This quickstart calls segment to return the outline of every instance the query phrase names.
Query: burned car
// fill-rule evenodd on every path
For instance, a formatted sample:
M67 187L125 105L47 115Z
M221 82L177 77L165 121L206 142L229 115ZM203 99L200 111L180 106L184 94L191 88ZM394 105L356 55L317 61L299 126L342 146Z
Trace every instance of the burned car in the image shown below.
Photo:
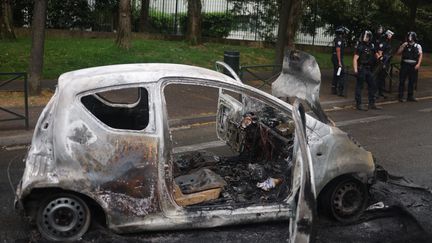
M274 96L244 84L224 74L206 69L178 64L126 64L85 69L66 73L61 76L55 93L38 120L31 146L25 160L26 165L23 177L17 189L16 203L36 224L43 237L57 241L78 240L88 229L93 215L102 215L108 228L118 233L159 230L214 227L223 225L280 220L289 220L292 241L308 241L314 215L316 197L322 209L341 221L355 218L364 208L367 197L367 186L373 179L374 166L371 154L351 141L347 134L329 124L321 112L321 121L305 113L298 99L291 105ZM301 99L318 111L320 107L305 95ZM298 62L302 57L290 55L288 59L296 59L298 65L309 65L314 63ZM303 230L297 230L298 223ZM285 72L279 78L284 79Z

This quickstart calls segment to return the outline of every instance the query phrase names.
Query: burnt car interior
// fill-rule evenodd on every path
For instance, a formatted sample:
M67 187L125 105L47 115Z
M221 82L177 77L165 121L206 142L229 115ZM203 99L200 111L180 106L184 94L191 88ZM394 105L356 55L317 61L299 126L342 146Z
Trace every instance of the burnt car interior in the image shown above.
M99 120L110 127L118 129L141 130L147 127L149 120L148 92L145 88L139 87L141 88L128 88L117 90L112 90L104 92L100 92L84 96L81 99L82 104Z
M289 195L292 182L294 134L294 122L289 115L274 108L257 99L239 93L208 87L180 84L169 84L164 90L169 120L185 116L190 117L198 114L186 114L187 110L200 110L204 114L214 114L217 118L212 121L181 128L170 127L171 137L171 143L173 148L171 165L173 178L173 196L177 204L186 208L230 206L239 207L253 205L262 205L280 203ZM224 141L218 146L208 146L203 148L198 145L194 146L192 141L188 141L189 133L196 133L201 135L201 141L205 144L214 140ZM172 92L181 92L184 98L182 101L169 99ZM184 145L192 149L176 153L174 148Z

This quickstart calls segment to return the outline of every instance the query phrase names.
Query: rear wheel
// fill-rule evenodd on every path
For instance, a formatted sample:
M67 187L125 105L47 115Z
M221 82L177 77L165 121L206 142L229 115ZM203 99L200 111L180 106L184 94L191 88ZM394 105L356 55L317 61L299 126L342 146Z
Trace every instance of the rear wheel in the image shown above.
M365 184L351 176L343 176L332 181L325 187L319 198L321 213L325 214L341 222L351 222L357 219L363 212L366 206L368 198L368 192L367 187Z
M37 213L36 223L39 230L43 237L49 240L56 241L75 241L81 238L84 233L88 230L91 220L91 216L89 208L85 202L80 198L72 194L66 193L62 193L51 197L41 203Z

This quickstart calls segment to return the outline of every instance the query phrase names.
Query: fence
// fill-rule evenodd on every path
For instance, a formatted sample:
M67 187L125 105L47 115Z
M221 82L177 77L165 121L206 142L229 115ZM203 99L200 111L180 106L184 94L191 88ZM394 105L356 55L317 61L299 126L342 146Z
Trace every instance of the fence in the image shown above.
M187 0L150 0L150 6L149 19L152 32L174 35L183 35L185 30L185 17L187 13ZM262 6L259 5L259 2L250 2L245 5L245 11L233 15L233 27L226 38L231 39L262 41L267 38L262 36L259 27L264 25L261 14L263 11ZM315 36L305 34L298 32L296 38L296 43L301 44L312 44L322 46L328 46L334 38L325 34L324 28L317 28ZM233 13L234 4L228 0L202 0L202 13ZM112 31L116 29L117 22L114 12L101 12L96 14L95 26L93 27L93 31ZM139 11L141 8L141 1L137 0L132 0L133 18L133 29L138 31L139 17ZM264 26L268 29L267 33L273 36L277 36L277 23L273 26ZM89 0L90 5L94 4L94 0Z
M21 78L25 79L24 80L24 85L23 89L24 95L24 114L20 114L0 106L0 110L12 115L12 118L1 119L0 122L9 121L20 120L24 120L25 122L25 126L27 130L29 129L29 125L28 106L28 88L27 73L23 72L18 72L16 73L0 73L0 78L3 76L7 77L11 77L8 79L0 82L0 88L1 88L10 83Z

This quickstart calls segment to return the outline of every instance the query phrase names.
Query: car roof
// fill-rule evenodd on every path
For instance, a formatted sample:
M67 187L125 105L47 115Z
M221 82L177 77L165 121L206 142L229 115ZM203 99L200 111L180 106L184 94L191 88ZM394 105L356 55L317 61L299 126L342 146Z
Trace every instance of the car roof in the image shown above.
M214 80L231 84L241 84L227 75L208 69L193 66L178 64L154 63L142 63L140 64L126 64L103 66L83 69L65 73L60 76L58 81L59 89L62 91L66 91L76 93L99 88L122 85L141 83L149 83L156 82L162 78L172 77L185 78L194 78L206 80Z

